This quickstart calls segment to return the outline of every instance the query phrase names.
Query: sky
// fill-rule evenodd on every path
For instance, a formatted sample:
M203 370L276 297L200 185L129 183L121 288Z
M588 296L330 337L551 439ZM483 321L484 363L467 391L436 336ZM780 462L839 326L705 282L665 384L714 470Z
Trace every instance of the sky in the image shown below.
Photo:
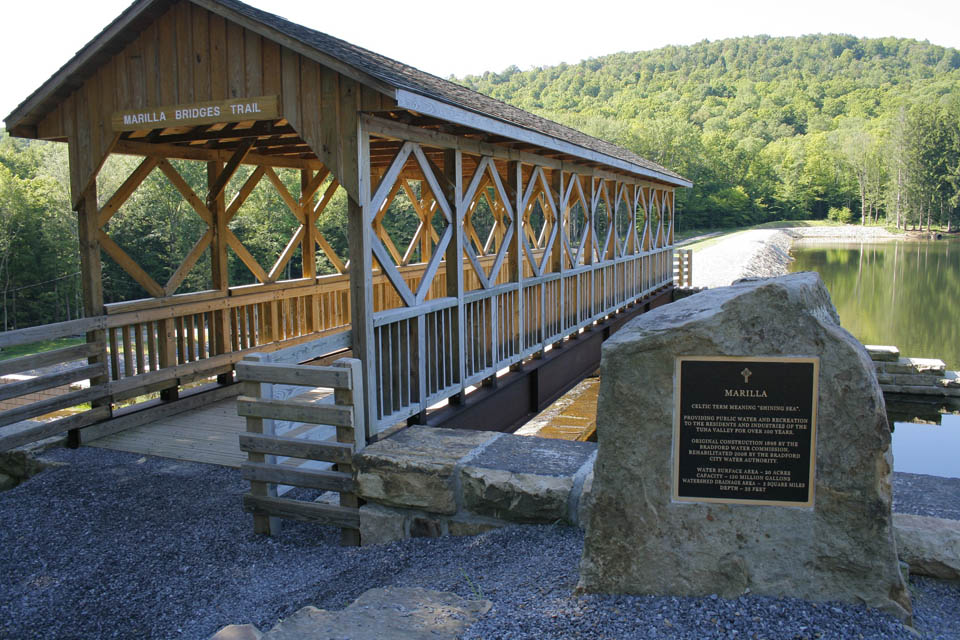
M677 0L654 2L639 0L616 1L520 0L413 0L405 3L374 0L328 3L315 0L245 0L250 4L442 77L500 71L513 64L523 69L566 62L572 63L617 52L648 50L665 46L751 35L794 36L815 33L845 33L863 37L906 36L960 49L960 3L955 0L804 0L790 3L773 0ZM0 119L8 114L128 6L131 0L31 0L4 3L0 42Z

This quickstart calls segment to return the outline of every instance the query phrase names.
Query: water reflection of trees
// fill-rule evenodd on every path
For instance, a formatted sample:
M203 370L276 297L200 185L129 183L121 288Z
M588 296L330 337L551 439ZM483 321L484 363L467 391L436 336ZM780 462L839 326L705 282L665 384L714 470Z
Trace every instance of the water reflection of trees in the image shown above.
M827 285L844 327L864 343L897 345L905 355L919 357L940 357L952 368L960 368L960 309L960 251L955 240L932 242L903 242L799 248L794 251L793 271L812 270L819 272Z

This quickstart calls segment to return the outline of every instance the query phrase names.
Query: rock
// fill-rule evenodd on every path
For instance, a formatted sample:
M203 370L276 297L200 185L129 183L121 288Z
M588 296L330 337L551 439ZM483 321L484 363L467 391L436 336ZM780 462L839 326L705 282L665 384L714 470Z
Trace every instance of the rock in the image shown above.
M913 374L922 373L943 377L946 371L946 365L941 359L921 358L910 358L900 357L896 363L882 363L883 372L893 374Z
M777 278L744 281L660 307L631 321L604 344L598 412L598 451L580 574L580 590L594 592L736 597L749 589L753 594L864 603L910 621L911 603L898 564L891 517L892 445L883 398L870 360L862 345L843 329L823 283L816 273L798 273ZM747 504L673 501L673 430L675 357L682 356L820 357L814 505L808 508Z
M360 507L359 513L360 519L360 530L361 544L365 546L375 544L382 544L404 539L406 538L406 516L401 512L371 503Z
M411 518L410 527L410 537L415 538L437 538L444 535L444 521L440 519L420 516L415 516Z
M264 636L263 640L325 640L345 638L352 640L454 640L479 617L490 610L492 603L487 600L468 600L451 593L432 591L420 588L388 587L368 590L344 610L333 612L306 606L279 623Z
M465 463L461 477L464 507L473 513L515 522L529 523L563 521L572 522L569 505L571 491L574 485L574 477L595 452L595 444L589 443L529 437L502 437L488 446L474 458Z
M585 529L586 524L589 520L590 514L590 510L592 507L592 491L594 480L594 472L591 468L584 481L579 499L578 508L578 524L581 529Z
M873 361L890 362L897 362L900 357L900 352L899 348L895 346L873 345L864 345L865 348Z
M16 487L19 483L18 479L4 473L0 473L0 491L5 491Z
M574 480L569 476L554 477L545 475L518 473L502 470L470 467L463 470L463 486L465 505L471 512L491 517L523 523L535 523L568 519L568 501Z
M14 449L12 450L0 452L0 472L16 479L18 482L31 477L39 473L52 465L36 458L28 450Z
M488 432L418 427L409 427L384 440L369 446L354 458L357 471L357 486L360 497L390 506L419 508L436 513L453 514L457 509L453 476L456 463L477 447L500 434Z
M481 534L501 527L504 524L495 521L491 522L472 519L462 519L458 520L450 520L448 523L449 534L453 536L472 536Z
M960 372L954 371L946 371L943 378L937 383L944 388L960 388Z
M936 578L956 581L960 580L960 521L923 516L903 514L893 514L898 554L901 560L909 564L911 574L930 576Z
M940 386L941 377L937 375L923 374L895 374L891 376L889 384L904 386L924 386L935 387Z
M257 628L250 624L244 624L242 625L229 625L225 627L212 636L209 640L260 640L264 636Z

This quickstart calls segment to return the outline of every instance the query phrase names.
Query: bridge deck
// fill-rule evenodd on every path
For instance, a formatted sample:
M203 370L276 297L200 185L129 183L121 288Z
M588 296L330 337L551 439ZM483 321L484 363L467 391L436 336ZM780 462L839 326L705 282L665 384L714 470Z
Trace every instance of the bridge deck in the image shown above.
M246 420L238 415L236 398L229 398L192 411L165 418L92 441L90 446L190 461L237 467L247 460L247 455L239 449L238 435L246 430Z
M247 454L239 450L238 435L246 431L246 420L237 414L236 398L228 398L196 410L186 412L94 440L88 445L114 450L238 468L247 458ZM516 433L521 435L585 441L594 435L596 427L596 397L599 386L599 378L591 376L581 382Z

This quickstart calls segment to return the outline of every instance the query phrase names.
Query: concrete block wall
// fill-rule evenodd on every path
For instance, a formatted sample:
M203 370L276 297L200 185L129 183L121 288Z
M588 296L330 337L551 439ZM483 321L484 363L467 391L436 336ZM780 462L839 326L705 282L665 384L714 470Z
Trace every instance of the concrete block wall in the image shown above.
M520 436L499 433L422 427L410 427L367 447L355 457L358 496L367 502L360 510L362 544L373 544L414 537L436 537L446 535L474 535L490 529L516 523L537 524L564 523L578 525L583 522L596 454L596 444Z
M898 348L894 346L865 345L874 363L881 388L885 394L903 394L960 397L960 374L956 371L948 371L944 362L938 359L902 357Z

